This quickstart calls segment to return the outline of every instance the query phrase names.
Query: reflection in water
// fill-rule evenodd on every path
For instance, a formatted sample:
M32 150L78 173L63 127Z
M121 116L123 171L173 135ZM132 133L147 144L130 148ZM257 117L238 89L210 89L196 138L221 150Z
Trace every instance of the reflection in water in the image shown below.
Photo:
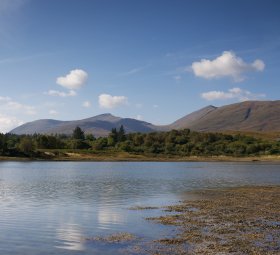
M73 254L93 254L112 255L123 254L104 246L84 241L87 237L107 235L116 232L129 232L148 239L157 237L165 227L145 221L145 217L156 216L161 212L157 210L141 211L133 211L124 209L137 205L145 206L150 205L154 206L177 202L186 191L197 189L251 185L280 184L280 169L278 164L248 163L146 163L130 163L44 162L25 163L21 162L0 162L0 254L11 255L52 254L56 255Z
M112 229L112 225L120 225L125 223L124 214L120 212L122 211L113 210L113 208L107 207L101 207L97 212L97 221L100 229Z
M56 230L57 232L56 238L60 241L58 241L59 245L54 246L61 249L72 250L81 251L85 249L83 242L84 238L84 236L81 231L79 225L73 224L68 224L61 227Z

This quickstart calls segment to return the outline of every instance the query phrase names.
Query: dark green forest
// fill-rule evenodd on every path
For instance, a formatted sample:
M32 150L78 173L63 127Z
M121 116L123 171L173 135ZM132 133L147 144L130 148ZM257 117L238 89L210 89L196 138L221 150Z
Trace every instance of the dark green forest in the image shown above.
M180 130L174 130L167 132L137 133L127 134L122 126L118 129L114 128L108 136L96 138L91 134L86 134L78 127L73 130L73 135L50 135L40 134L28 135L0 134L0 155L10 157L43 157L46 151L51 151L57 154L62 151L95 153L118 152L126 152L134 154L151 155L200 156L218 156L222 155L239 157L244 156L250 156L273 155L280 154L280 141L267 141L244 135L231 135L219 133L205 133L195 132L188 129Z

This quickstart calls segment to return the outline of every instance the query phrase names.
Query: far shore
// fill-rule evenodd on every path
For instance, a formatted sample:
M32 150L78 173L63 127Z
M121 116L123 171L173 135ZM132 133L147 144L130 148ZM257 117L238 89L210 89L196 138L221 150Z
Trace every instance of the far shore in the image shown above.
M85 161L100 162L280 162L280 155L253 156L245 157L221 156L188 156L166 155L145 155L141 154L119 153L104 154L100 153L99 154L87 153L72 153L64 153L60 155L56 155L48 153L48 157L14 157L0 156L0 161L74 161L81 162Z

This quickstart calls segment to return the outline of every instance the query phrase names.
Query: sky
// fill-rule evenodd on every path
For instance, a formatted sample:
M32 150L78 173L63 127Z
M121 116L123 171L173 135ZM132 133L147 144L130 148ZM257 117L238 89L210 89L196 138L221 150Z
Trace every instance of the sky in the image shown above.
M168 124L189 113L209 105L219 106L249 100L279 100L280 94L279 78L280 70L280 1L274 0L108 0L0 0L0 132L7 132L18 125L38 119L51 119L70 120L81 119L105 113L147 121L156 124Z

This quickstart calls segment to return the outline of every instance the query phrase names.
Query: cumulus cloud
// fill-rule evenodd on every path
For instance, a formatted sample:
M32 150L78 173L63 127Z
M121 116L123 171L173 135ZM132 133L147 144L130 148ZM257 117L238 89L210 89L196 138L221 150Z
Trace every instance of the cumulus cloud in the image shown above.
M75 70L70 71L70 73L65 76L59 77L57 78L56 83L68 89L73 90L81 88L85 83L87 81L88 75L84 70L79 69L75 69Z
M242 88L234 87L236 88L229 89L229 90L225 92L223 91L211 91L203 93L201 95L202 98L208 100L208 101L219 100L236 99L240 101L255 100L260 99L266 97L266 95L264 94L255 94L249 91L241 89Z
M89 101L84 101L82 105L82 106L86 108L90 108L91 106L91 102Z
M207 79L211 79L225 77L231 77L237 82L244 80L244 73L252 71L264 71L265 65L263 61L258 59L251 63L246 63L232 51L223 51L222 55L213 60L203 59L201 61L192 63L191 68L193 72L197 77L201 77Z
M122 105L126 105L128 102L128 101L127 97L123 96L114 96L107 94L102 94L100 95L99 96L99 105L101 108L105 108L110 109L115 108Z
M49 90L49 91L44 93L44 94L52 96L67 97L76 96L77 94L74 90L70 90L68 93L60 91L54 90Z
M24 123L20 120L14 117L9 116L2 114L0 114L0 132L2 133L6 133L13 129L14 128L18 126L23 124Z
M20 103L13 100L9 97L4 97L0 96L0 104L1 110L12 111L20 111L20 112L28 115L32 115L36 114L36 112L35 107L23 104Z

